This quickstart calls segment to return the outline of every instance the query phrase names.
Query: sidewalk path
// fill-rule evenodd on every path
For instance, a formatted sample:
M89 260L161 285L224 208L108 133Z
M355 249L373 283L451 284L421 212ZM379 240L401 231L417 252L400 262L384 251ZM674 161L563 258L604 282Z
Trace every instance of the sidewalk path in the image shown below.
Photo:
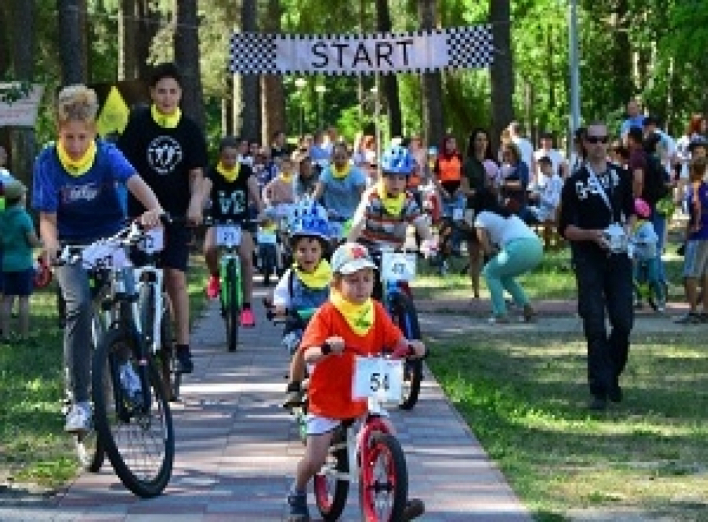
M210 306L193 333L196 372L185 379L182 389L183 403L175 405L176 457L173 477L164 495L153 500L140 500L124 489L107 461L99 474L84 474L47 506L0 507L0 521L35 520L74 521L161 521L178 522L237 521L280 521L286 519L285 499L302 447L290 416L279 405L284 393L287 356L279 346L280 330L264 320L263 309L257 311L258 323L256 329L243 331L237 353L226 353L223 324L215 306ZM532 519L446 398L434 378L426 372L420 403L410 412L392 412L393 420L406 453L410 480L410 496L424 499L428 511L421 519L427 522L480 521L526 522ZM357 496L358 487L353 486L342 521L360 520ZM310 509L314 520L319 520L314 501L310 495Z

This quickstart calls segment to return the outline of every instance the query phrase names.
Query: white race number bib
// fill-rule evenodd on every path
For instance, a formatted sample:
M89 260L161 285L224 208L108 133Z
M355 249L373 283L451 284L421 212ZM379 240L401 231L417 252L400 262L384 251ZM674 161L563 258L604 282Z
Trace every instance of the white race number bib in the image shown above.
M216 243L218 246L233 247L240 245L241 239L241 228L237 225L216 225Z
M139 250L148 254L152 254L164 250L164 228L158 227L147 231L138 243L137 247Z
M416 255L397 252L383 252L382 257L381 276L384 281L405 281L409 282L415 279L416 273Z
M352 393L352 397L356 399L362 399L370 397L374 397L383 402L400 402L402 396L403 382L403 361L387 359L376 357L357 357L355 359L355 364Z
M130 265L124 250L119 244L101 243L96 243L83 250L82 255L82 264L85 269L100 268L111 270L117 270Z

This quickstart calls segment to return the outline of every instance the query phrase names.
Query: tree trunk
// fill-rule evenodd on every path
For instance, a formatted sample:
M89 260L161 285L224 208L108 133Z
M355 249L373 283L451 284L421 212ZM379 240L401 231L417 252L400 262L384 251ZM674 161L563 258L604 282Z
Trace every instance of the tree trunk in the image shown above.
M490 0L490 22L494 25L492 26L494 46L496 50L491 70L492 118L490 138L494 149L498 147L502 130L514 119L513 101L514 83L510 29L511 25L511 0Z
M128 80L135 79L138 75L138 39L137 4L136 0L121 0L119 8L118 33L119 48L118 53L118 80Z
M151 0L136 0L136 18L134 21L137 33L135 46L136 66L136 74L132 77L147 80L150 74L150 66L148 62L150 55L152 42L158 31L160 20L160 14L151 8Z
M197 0L181 0L176 3L176 26L174 36L174 50L175 62L180 69L183 76L183 85L182 108L185 114L194 120L201 129L205 130L206 124L201 81L198 24L198 11Z
M261 77L262 99L261 116L263 124L262 135L262 143L267 144L277 130L288 133L285 110L285 97L282 76L278 75L265 75ZM282 9L280 0L268 0L267 8L263 20L263 31L269 33L282 33L281 19Z
M383 88L383 93L387 103L390 135L393 137L402 136L403 132L402 117L398 85L398 80L396 74L387 74L382 76L381 81ZM377 30L383 32L389 32L393 28L388 0L376 0Z
M85 53L82 47L83 39L81 31L81 15L80 10L81 0L57 0L59 41L59 49L62 73L62 85L82 83L86 82Z
M3 2L0 6L0 77L5 77L10 69L12 61L10 49L12 26L11 22L12 18L11 13L10 6Z
M615 98L612 105L618 107L624 107L629 100L634 96L634 85L632 79L632 52L629 36L630 25L629 0L617 0L616 5L615 12L610 18L613 31L615 45L613 50L615 55L607 62L610 67L614 86L613 90Z
M442 79L440 71L432 73L424 73L422 77L421 85L423 125L423 130L427 144L436 144L441 140L445 130L442 94ZM434 29L437 9L436 0L418 0L418 11L421 22L421 29L425 30L430 29Z
M239 105L236 109L239 113L239 121L240 127L236 127L242 138L250 140L257 140L260 135L260 90L259 75L249 74L247 75L240 75L240 96ZM242 25L241 30L244 32L257 32L257 0L242 0L241 12L242 18Z
M14 29L15 33L12 38L12 50L15 79L32 82L34 78L34 66L36 53L35 44L35 1L23 0L13 0L12 18L14 22ZM10 168L13 175L24 183L31 192L33 161L36 153L34 128L28 127L18 127L10 129Z

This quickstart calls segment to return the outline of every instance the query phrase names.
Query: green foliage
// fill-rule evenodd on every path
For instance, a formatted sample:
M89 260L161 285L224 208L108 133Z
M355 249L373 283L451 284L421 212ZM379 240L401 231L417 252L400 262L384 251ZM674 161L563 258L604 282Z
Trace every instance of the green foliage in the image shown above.
M12 104L28 96L32 88L31 82L13 82L6 85L0 85L0 102Z

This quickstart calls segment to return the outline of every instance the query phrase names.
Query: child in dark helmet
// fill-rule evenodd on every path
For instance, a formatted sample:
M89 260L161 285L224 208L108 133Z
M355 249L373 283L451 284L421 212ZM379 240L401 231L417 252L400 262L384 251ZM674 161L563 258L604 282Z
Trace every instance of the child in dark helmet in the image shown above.
M301 352L295 352L306 325L305 317L308 311L313 311L321 306L328 298L332 272L329 264L325 257L328 239L329 224L326 210L314 202L309 200L305 200L294 209L290 219L291 245L295 264L285 272L274 290L272 302L276 315L288 315L283 338L283 343L290 352L294 354L290 364L289 379L284 407L289 408L300 405L302 401L302 389L301 384L305 376L305 363Z

